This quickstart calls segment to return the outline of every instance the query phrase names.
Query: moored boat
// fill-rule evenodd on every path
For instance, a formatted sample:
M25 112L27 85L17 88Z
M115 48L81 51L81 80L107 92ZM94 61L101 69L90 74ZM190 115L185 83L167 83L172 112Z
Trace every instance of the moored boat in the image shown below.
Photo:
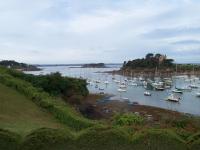
M192 84L190 85L189 86L189 87L197 89L198 87L198 85Z
M199 97L200 97L200 92L196 93L196 96Z
M179 87L181 88L176 87L176 89L182 91L191 92L192 90L192 88L190 87L185 86L187 87Z
M109 84L109 81L105 81L104 84Z
M103 91L105 89L103 88L99 88L100 91Z
M118 91L119 92L126 92L126 90L124 89L119 88Z
M147 91L145 91L144 94L146 96L151 96L151 93Z
M129 98L123 97L122 100L127 101L129 100Z
M166 100L174 102L179 102L180 98L181 97L178 97L173 94L172 94L168 96Z
M184 94L183 93L183 91L181 90L175 89L171 91L174 93Z

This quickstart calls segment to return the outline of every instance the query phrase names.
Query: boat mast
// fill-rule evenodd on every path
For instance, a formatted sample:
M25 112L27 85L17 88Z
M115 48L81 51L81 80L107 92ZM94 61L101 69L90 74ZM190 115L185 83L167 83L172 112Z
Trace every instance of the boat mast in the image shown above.
M176 89L176 84L177 72L177 65L176 63L176 67L175 78L175 87Z

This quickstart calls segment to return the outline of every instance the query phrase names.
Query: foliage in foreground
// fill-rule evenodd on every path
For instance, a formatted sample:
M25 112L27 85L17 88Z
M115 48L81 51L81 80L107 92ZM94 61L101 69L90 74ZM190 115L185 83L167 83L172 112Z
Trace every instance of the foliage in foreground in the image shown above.
M80 130L91 126L95 124L91 121L80 116L69 106L65 103L54 98L53 98L47 93L40 89L33 87L32 84L17 78L14 78L14 77L10 75L5 73L1 73L0 78L0 83L13 88L19 92L23 94L33 101L36 104L40 107L45 109L47 110L56 118L61 122L65 124L75 130Z
M31 83L34 87L40 88L44 90L46 92L53 96L62 96L65 98L67 98L76 95L83 96L83 97L88 95L89 93L88 88L87 90L87 85L85 80L72 78L68 77L62 77L60 73L58 73L58 72L47 75L41 75L37 76L29 74L25 74L21 72L13 70L9 69L11 70L7 70L8 73L14 77L17 78L24 80Z
M175 134L170 131L166 130L145 130L141 132L136 132L132 137L126 132L122 129L118 128L112 128L105 127L101 128L91 128L79 134L72 134L70 131L58 129L52 129L44 128L34 131L25 137L20 143L15 139L15 145L8 150L18 150L19 146L21 150L64 150L68 149L73 150L103 150L101 149L110 150L170 150L181 150L194 149L194 147L199 147L199 144L187 145L186 142L181 139ZM13 136L8 137L11 138L3 141L7 143L5 144L10 144L10 139L14 139L12 138L17 136L13 134ZM2 139L1 131L0 136ZM1 150L4 147L0 147Z

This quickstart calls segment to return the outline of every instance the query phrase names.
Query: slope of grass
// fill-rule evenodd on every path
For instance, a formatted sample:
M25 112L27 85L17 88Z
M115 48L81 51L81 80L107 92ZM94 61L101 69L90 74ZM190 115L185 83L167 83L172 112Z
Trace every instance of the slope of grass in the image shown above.
M78 131L92 126L96 123L83 117L79 114L70 106L63 101L59 100L58 98L52 97L47 93L45 92L40 88L35 87L30 83L21 79L14 77L8 73L9 72L4 69L0 68L0 83L1 83L16 90L20 93L24 95L33 102L39 107L44 109L49 112L58 120L72 129Z
M24 135L28 133L33 130L43 127L56 128L62 128L65 126L60 123L51 115L44 110L35 105L32 101L28 99L24 96L20 94L16 91L1 84L0 85L0 127L1 129L5 129Z

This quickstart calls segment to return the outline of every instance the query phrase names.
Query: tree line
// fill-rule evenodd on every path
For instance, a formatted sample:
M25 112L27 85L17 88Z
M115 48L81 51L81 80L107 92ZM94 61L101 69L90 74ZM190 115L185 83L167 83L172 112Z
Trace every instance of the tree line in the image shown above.
M145 57L145 58L138 59L126 61L123 63L123 67L121 68L125 69L129 68L131 69L146 68L150 69L158 67L159 68L170 68L175 66L173 62L175 61L172 59L168 59L166 55L158 54L148 53Z

